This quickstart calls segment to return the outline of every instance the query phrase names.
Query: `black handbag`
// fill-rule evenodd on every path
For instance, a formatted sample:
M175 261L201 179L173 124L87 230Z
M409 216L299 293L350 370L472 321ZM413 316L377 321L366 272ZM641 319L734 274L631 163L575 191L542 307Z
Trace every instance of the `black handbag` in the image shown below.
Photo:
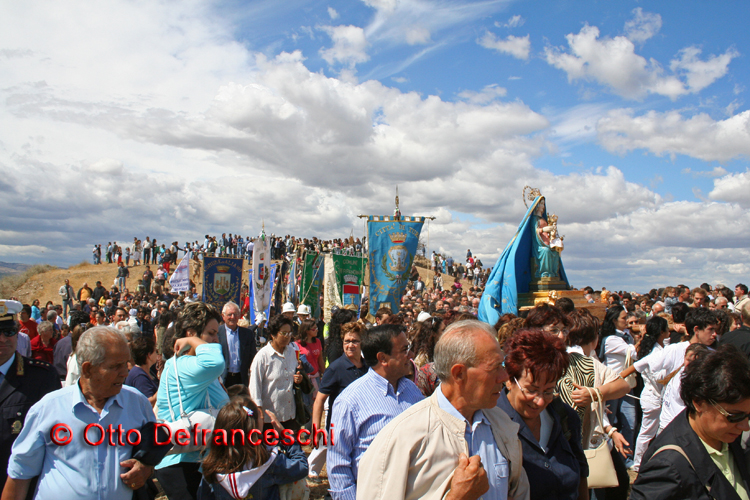
M304 426L311 420L311 412L304 403L303 394L310 394L313 389L313 384L305 373L301 373L303 379L300 384L294 384L293 388L296 412L295 410L295 421L299 426Z

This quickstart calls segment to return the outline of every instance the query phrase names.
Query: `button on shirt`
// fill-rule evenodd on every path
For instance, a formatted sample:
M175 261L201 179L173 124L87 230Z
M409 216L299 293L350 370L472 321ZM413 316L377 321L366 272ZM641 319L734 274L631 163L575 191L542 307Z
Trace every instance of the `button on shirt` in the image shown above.
M331 422L336 443L328 448L327 463L331 497L335 500L356 500L356 480L358 473L358 466L362 456L376 436L392 419L414 404L422 400L423 396L415 384L403 376L399 381L397 390L382 376L371 369L366 374L349 385L338 397L333 407Z
M39 476L38 489L35 498L54 498L60 500L108 500L113 499L132 500L133 490L123 483L119 475L128 471L119 464L132 456L132 445L109 445L107 434L103 443L97 446L86 444L84 440L84 430L88 424L99 424L106 430L110 424L116 430L119 423L125 432L131 429L140 429L146 422L154 421L154 413L148 400L137 390L124 386L118 394L108 399L100 415L88 402L80 391L79 385L75 384L48 394L30 409L22 430L13 446L8 468L8 476L15 479L24 480ZM67 446L58 446L51 441L50 432L54 424L66 424L71 429L72 441ZM91 429L88 434L89 440L95 442L102 436L97 429ZM61 438L71 434L60 433Z
M471 423L446 399L439 385L437 392L438 406L451 415L465 422L466 426L464 436L468 446L469 456L479 455L482 464L488 477L490 488L480 499L484 500L506 500L508 492L508 481L510 469L507 460L501 453L495 441L491 426L481 410L475 411Z

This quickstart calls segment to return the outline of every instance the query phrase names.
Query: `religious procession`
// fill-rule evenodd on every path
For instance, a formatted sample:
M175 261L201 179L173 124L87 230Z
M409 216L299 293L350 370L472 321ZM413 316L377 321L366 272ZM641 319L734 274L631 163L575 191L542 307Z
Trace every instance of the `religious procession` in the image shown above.
M94 246L94 264L116 268L111 287L61 283L58 302L24 304L10 298L0 301L0 404L3 413L0 458L8 477L0 477L2 500L33 498L170 499L357 500L430 499L748 499L750 480L750 301L746 284L654 284L656 288L634 292L571 285L563 267L564 237L540 190L527 186L522 194L527 211L496 263L489 268L467 248L465 258L438 255L419 240L429 216L402 216L397 196L394 215L365 215L366 235L333 240L260 235L249 239L230 234L167 248L148 237L123 245Z

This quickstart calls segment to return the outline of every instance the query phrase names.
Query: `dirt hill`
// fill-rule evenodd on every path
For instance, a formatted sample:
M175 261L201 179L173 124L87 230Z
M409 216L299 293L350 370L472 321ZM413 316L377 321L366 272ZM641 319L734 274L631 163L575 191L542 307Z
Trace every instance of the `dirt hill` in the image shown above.
M117 266L113 264L94 265L84 262L66 269L55 269L35 275L29 279L13 293L8 296L16 296L21 302L30 304L34 299L39 299L42 304L51 301L55 303L60 303L58 291L63 284L65 279L69 279L71 285L76 292L86 283L93 289L98 280L108 289L116 282ZM429 261L419 259L415 262L419 272L427 286L431 286L434 272L422 266L429 266ZM127 282L127 286L131 291L135 289L138 280L145 269L144 265L130 267L130 277ZM200 266L196 267L194 262L191 262L190 278L198 285L198 292L202 292L202 275ZM246 260L243 272L243 282L247 283L247 272L249 268ZM453 282L453 278L444 277L444 287L449 287ZM464 289L472 285L466 280L460 280ZM159 266L151 266L153 272Z

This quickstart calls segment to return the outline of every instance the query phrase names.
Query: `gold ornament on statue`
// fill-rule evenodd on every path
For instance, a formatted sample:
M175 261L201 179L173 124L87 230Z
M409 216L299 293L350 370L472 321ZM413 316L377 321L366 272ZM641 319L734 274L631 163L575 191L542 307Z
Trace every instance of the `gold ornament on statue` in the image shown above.
M523 188L522 196L525 205L528 209L527 199L529 201L534 201L537 197L541 196L541 191L537 188L532 188L528 185Z

